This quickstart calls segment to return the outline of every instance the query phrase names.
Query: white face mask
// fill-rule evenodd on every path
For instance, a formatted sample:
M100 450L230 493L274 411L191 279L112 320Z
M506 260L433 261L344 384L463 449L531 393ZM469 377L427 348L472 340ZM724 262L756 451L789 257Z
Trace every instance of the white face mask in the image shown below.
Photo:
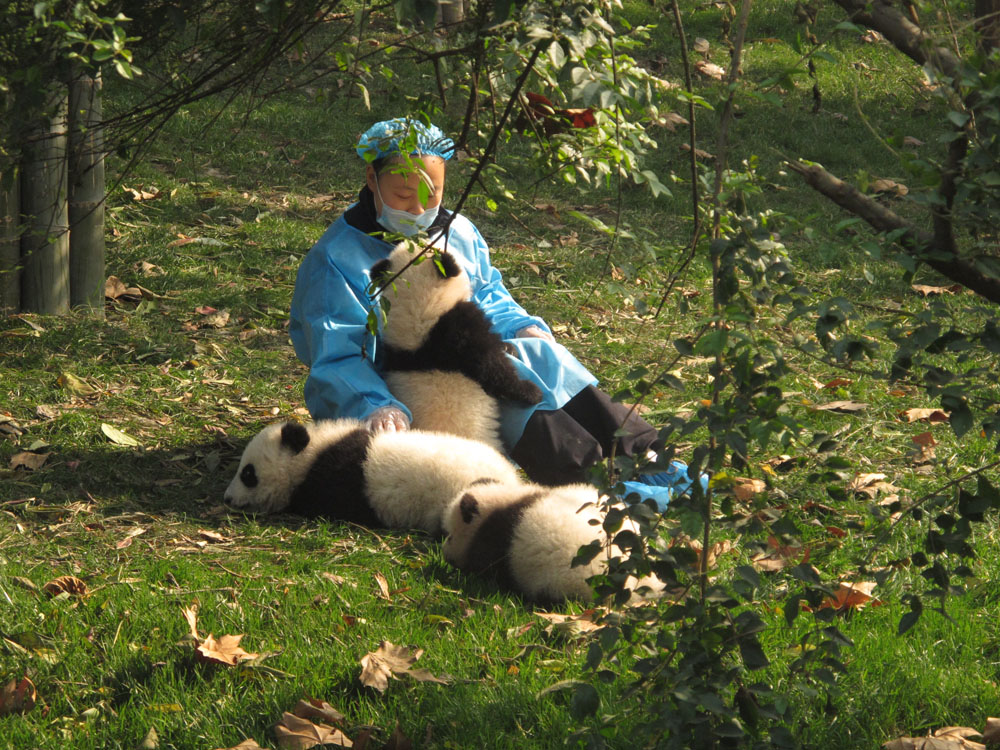
M404 210L394 208L386 204L381 195L377 178L375 182L379 199L382 204L382 208L377 217L378 222L387 230L409 237L428 230L436 219L439 211L439 205L429 208L419 214L414 214Z

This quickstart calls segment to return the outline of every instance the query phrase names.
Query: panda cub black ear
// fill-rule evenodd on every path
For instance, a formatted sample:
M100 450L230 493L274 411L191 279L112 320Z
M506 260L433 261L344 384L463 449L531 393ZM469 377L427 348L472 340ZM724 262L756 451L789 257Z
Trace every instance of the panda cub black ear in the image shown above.
M473 495L466 493L461 497L459 508L462 517L463 523L468 524L472 521L475 516L479 514L478 502Z
M457 276L461 273L461 268L453 255L446 252L440 254L437 259L439 262L439 269L443 272L444 278L453 278Z
M387 272L390 268L390 263L388 259L382 259L370 268L370 278L372 282L377 282L381 276Z
M300 452L307 446L310 441L310 437L308 431L304 425L296 422L288 422L283 425L281 432L281 446L296 454Z

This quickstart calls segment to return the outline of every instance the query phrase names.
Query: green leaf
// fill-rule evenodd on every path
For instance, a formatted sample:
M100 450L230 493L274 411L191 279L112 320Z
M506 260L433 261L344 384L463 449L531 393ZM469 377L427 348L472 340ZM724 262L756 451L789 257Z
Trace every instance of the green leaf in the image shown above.
M571 713L578 720L595 714L600 709L601 703L600 697L596 689L591 685L587 683L580 683L576 686L570 707Z
M741 638L739 642L741 657L746 668L752 671L765 668L770 664L756 636L748 636L750 637Z

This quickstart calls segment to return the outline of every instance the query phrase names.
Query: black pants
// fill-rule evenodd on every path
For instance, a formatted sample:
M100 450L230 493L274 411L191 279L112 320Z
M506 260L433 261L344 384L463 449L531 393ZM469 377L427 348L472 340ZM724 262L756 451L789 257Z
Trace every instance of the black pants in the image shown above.
M552 411L537 410L529 419L521 437L511 452L511 457L527 474L532 481L542 484L553 485L585 481L587 474L586 469L608 456L616 440L615 432L624 427L628 434L617 437L617 455L641 455L655 445L658 431L634 413L626 420L629 408L613 401L608 395L592 386L588 386L560 409Z

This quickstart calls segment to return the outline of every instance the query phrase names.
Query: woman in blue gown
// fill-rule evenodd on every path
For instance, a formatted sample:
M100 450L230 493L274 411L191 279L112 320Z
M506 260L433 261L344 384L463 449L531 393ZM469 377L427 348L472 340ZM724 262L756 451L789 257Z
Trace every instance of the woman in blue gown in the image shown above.
M371 307L369 270L395 247L387 238L427 233L432 238L447 231L447 247L469 274L475 303L484 311L494 331L517 351L512 359L521 377L537 384L545 396L535 407L501 402L501 438L510 455L534 481L549 485L586 480L586 469L610 453L619 427L628 433L617 438L619 454L642 455L655 446L656 430L609 397L597 388L597 380L552 335L545 321L526 312L504 287L500 272L491 264L488 247L476 227L464 216L441 209L446 161L452 156L455 144L436 127L403 117L374 124L361 138L356 151L367 162L365 184L357 200L326 231L305 258L298 272L291 312L290 335L298 357L311 369L305 385L305 400L313 419L353 417L364 421L371 430L406 430L411 413L389 391L380 373L380 341L367 330ZM685 491L690 485L684 465L678 462L667 472L641 476L641 482L628 482L628 489L655 499L663 508L672 493Z

